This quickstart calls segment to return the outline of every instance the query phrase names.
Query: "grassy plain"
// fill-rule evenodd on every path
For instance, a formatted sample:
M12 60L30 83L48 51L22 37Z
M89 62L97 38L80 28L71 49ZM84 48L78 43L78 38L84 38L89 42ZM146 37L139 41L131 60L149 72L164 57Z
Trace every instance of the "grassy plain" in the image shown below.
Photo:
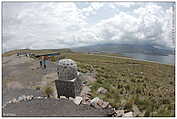
M122 109L126 110L131 111L133 105L137 105L141 112L144 112L145 116L175 116L175 66L149 62L132 60L133 59L126 59L111 57L99 56L99 54L95 55L91 55L86 53L77 53L66 51L68 52L62 51L61 54L63 56L74 60L78 63L79 71L84 72L82 73L91 72L96 71L96 81L89 84L92 90L92 96L95 97L97 96L108 102L117 109ZM97 94L96 90L100 87L104 87L109 91L105 94ZM15 51L9 52L3 55L8 56L14 53ZM48 53L51 50L47 50L42 52ZM103 54L108 55L115 56L114 54ZM32 51L32 53L39 52L41 51Z
M93 97L97 96L109 102L118 109L123 109L131 111L133 105L137 105L141 112L143 112L146 114L143 116L175 116L175 67L171 65L168 65L156 63L142 61L138 61L129 59L125 59L92 55L81 53L62 53L66 58L70 58L78 62L79 66L81 72L92 72L92 66L96 71L96 82L91 83L92 91L92 95ZM104 87L109 91L105 94L97 94L96 90L100 87Z

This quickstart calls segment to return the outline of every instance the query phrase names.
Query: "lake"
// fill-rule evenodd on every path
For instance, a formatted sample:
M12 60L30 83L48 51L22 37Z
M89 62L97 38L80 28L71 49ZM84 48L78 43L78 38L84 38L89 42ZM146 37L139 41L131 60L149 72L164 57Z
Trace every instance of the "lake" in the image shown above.
M146 60L151 61L158 62L162 64L175 64L175 55L161 56L153 55L149 55L138 53L121 53L121 55L126 56L139 60Z

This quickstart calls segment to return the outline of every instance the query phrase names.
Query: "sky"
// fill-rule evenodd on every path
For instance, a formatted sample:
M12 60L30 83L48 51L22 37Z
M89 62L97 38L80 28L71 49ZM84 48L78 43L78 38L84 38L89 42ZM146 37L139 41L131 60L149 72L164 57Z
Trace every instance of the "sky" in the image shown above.
M173 32L175 27L173 22L174 18L173 6L175 6L175 2L3 2L2 7L2 38L3 52L16 49L22 49L26 48L33 49L45 49L68 48L86 46L90 45L110 43L117 44L144 44L151 45L155 47L166 48L175 48L175 40L173 37L174 33Z

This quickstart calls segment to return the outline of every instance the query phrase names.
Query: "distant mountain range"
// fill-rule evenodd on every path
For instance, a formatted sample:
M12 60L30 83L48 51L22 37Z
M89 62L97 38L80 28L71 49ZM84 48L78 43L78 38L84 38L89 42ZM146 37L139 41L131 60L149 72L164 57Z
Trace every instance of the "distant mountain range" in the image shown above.
M139 45L138 43L138 45L134 44L97 44L99 45L94 45L82 47L74 48L73 47L72 51L81 52L98 52L115 53L121 54L124 53L139 53L153 55L165 55L174 54L175 52L175 50L173 49L165 48L155 47L151 45L141 45L143 44Z

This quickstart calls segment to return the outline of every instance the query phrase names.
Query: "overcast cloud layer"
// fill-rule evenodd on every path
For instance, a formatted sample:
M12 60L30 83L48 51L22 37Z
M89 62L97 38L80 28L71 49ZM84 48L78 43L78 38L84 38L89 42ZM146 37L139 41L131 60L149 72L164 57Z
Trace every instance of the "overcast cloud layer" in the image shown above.
M171 48L175 47L175 41L172 37L173 23L173 9L174 3L166 2L167 3L137 2L64 2L66 3L58 2L29 2L25 3L15 2L4 2L2 8L3 6L3 50L6 51L14 49L26 48L35 49L63 48L68 48L95 44L110 43L125 43L132 44L136 43L145 44L150 44L154 46L158 46Z

